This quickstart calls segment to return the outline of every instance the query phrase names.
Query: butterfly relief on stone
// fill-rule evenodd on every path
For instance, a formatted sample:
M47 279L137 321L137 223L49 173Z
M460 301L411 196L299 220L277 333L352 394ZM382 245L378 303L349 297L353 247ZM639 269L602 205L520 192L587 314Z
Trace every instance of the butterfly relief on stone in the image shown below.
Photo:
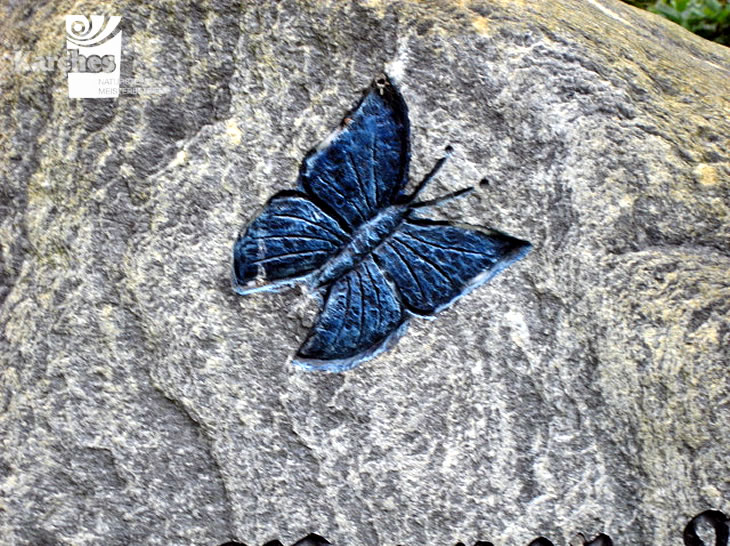
M240 294L277 290L292 283L305 282L322 299L321 313L294 358L294 364L313 370L345 371L395 345L412 317L431 317L529 252L530 243L493 230L468 228L422 217L424 210L472 191L469 187L429 201L417 201L419 194L447 160L449 149L411 193L406 193L410 155L410 131L406 103L393 82L384 74L373 82L358 105L346 115L342 124L324 141L304 157L295 190L276 193L239 236L233 248L233 288Z

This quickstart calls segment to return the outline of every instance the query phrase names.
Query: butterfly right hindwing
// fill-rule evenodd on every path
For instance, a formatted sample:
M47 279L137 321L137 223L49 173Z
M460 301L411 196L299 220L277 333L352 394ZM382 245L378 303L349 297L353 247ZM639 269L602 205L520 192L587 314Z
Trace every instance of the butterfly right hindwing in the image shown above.
M404 332L407 317L403 305L378 265L369 256L351 271L334 282L326 294L324 308L295 358L295 363L305 368L332 371L343 371L352 367L361 361L379 353Z

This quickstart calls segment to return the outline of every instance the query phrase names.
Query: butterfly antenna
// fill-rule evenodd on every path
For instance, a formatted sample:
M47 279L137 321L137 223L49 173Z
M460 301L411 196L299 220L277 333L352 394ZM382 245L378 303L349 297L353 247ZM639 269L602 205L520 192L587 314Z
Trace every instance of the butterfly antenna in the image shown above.
M419 184L409 198L409 202L413 201L425 187L428 183L438 172L446 161L451 155L454 149L450 146L445 147L445 152L444 156L439 159L431 170L424 178Z
M411 208L420 208L425 207L436 206L450 200L455 199L468 194L474 191L476 189L473 187L467 187L431 200L419 202L411 205Z

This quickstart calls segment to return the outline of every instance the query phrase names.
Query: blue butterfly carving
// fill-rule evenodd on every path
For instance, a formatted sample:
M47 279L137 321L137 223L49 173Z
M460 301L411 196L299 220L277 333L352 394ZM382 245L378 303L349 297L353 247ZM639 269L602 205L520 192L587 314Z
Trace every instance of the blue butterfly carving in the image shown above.
M297 190L277 192L237 239L233 251L233 288L239 294L276 290L302 280L322 296L323 307L313 327L295 356L294 363L310 370L344 371L389 349L403 333L410 317L431 317L529 252L531 244L496 231L472 229L419 217L418 212L474 190L470 187L427 202L415 199L442 166L449 154L441 158L411 194L405 194L410 157L410 131L406 104L397 89L385 74L375 80L354 110L347 114L339 128L321 144L306 155L300 168Z

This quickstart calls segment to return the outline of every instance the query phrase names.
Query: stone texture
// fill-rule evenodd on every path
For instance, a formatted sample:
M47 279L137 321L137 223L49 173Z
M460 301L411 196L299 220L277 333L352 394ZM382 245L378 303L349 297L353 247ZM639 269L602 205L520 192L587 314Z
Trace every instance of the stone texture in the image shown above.
M560 544L578 532L606 532L622 544L678 544L684 523L707 507L730 511L728 419L730 135L730 52L652 15L610 0L450 2L311 2L251 3L232 0L108 3L108 12L123 16L123 76L152 79L171 88L165 95L123 96L117 100L68 100L64 72L18 71L7 56L63 55L63 15L101 11L105 3L11 1L2 8L0 178L0 537L5 544L216 544L235 538L253 545L279 537L285 544L314 531L341 545L438 544L490 539L498 544L525 544L540 533ZM486 178L476 194L442 209L443 216L498 228L535 244L532 254L431 322L415 320L397 348L345 375L313 374L288 365L317 310L301 289L240 298L229 289L230 252L238 230L275 191L292 187L302 155L328 133L386 64L400 79L413 126L412 178L420 179L447 143L457 152L428 193L437 195Z

